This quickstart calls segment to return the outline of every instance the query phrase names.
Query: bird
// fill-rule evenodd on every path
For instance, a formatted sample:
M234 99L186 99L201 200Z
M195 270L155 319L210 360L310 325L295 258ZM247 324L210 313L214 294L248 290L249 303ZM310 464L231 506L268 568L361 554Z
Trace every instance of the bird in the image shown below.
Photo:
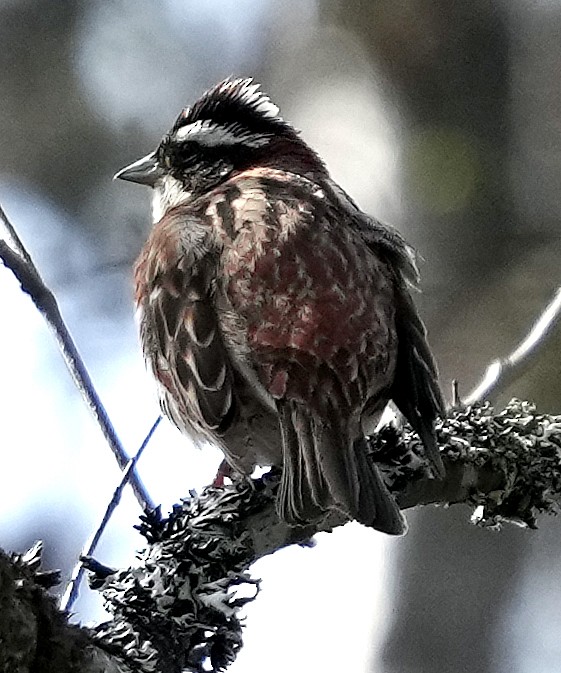
M397 230L362 212L352 198L332 179L326 165L252 78L228 78L206 91L195 103L184 109L154 151L117 172L116 178L151 187L153 225L134 268L135 297L143 355L157 383L162 412L197 445L214 444L223 451L227 467L235 474L250 476L257 465L281 469L275 504L279 518L291 526L303 526L321 520L334 511L386 534L402 535L407 523L370 455L365 437L374 431L385 407L392 402L420 437L433 477L445 476L433 426L444 408L436 366L413 296L420 282L414 252Z

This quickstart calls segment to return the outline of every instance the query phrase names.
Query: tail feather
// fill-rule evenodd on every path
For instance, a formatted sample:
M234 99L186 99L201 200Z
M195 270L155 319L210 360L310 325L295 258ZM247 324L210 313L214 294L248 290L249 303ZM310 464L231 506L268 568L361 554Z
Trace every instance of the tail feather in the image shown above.
M281 482L277 502L277 509L280 517L289 523L296 525L303 524L320 517L324 508L318 503L319 498L313 488L315 482L310 482L308 475L310 468L306 469L306 463L313 464L307 433L302 436L302 450L300 446L300 442L293 418L292 411L288 403L278 403L278 409L282 440L283 458L283 466Z
M323 471L317 468L318 459L317 450L317 428L308 414L304 414L298 407L293 407L291 417L297 439L296 450L300 452L303 469L301 489L305 490L309 486L309 491L314 504L320 511L325 511L329 504L329 487L325 480Z
M358 508L355 518L363 524L389 534L398 535L404 534L407 529L407 524L395 500L388 490L382 479L379 470L366 453L363 440L356 440L353 446L354 459L356 467L360 476Z
M350 439L348 429L338 425L334 420L328 421L314 417L307 407L296 402L278 401L278 406L283 445L283 473L277 503L279 516L290 523L297 525L318 519L329 509L335 508L366 525L387 533L399 535L405 532L405 522L395 501L385 486L376 467L367 456L362 442Z

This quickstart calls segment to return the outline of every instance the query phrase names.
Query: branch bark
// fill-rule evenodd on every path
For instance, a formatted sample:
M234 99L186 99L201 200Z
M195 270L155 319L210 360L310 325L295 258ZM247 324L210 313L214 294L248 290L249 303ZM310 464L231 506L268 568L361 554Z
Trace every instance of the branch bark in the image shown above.
M38 544L26 554L9 556L0 551L0 670L6 673L78 673L83 671L87 673L132 673L132 669L97 645L89 630L67 624L66 615L58 610L54 599L45 590L57 580L56 573L42 573L39 569L42 545Z
M141 530L148 542L137 567L116 571L90 559L83 559L92 572L91 586L102 592L113 619L91 630L68 626L63 615L40 587L42 575L37 571L38 551L26 559L14 557L10 565L1 556L0 670L20 673L49 671L95 673L99 671L178 673L182 671L224 670L235 658L242 645L239 609L258 594L259 582L247 574L252 562L289 544L309 544L315 532L330 531L346 521L335 512L321 522L302 528L290 527L278 519L275 508L276 476L267 475L249 484L244 481L222 488L208 488L200 495L193 493L165 519L157 509L142 517ZM387 427L369 441L372 455L381 468L389 486L404 510L418 505L467 503L478 508L478 524L497 528L505 520L535 528L537 514L557 511L561 497L561 416L538 415L531 404L514 400L497 415L488 404L452 411L438 426L438 437L448 476L440 482L429 477L418 438L411 431ZM238 589L244 585L253 589L253 597L241 597ZM19 639L6 635L20 633Z

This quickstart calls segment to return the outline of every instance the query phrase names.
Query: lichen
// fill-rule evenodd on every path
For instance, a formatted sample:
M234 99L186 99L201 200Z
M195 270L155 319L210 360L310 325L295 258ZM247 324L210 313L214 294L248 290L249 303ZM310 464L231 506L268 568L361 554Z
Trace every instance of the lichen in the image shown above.
M116 572L92 563L94 586L101 589L114 620L97 628L97 639L106 649L126 658L130 667L142 673L166 673L222 671L234 660L242 645L241 608L258 594L259 583L246 572L256 558L292 543L305 544L317 530L328 530L345 522L345 516L330 515L324 521L298 530L277 519L274 502L278 472L249 483L244 480L223 488L206 488L200 495L193 493L174 508L169 517L163 518L158 509L146 514L138 528L149 543L133 569ZM423 502L469 502L476 508L475 523L492 528L507 520L534 528L538 512L557 512L561 490L561 417L540 415L532 404L513 400L498 414L488 403L451 411L435 427L448 475L442 482L430 478L420 439L408 428L385 427L366 443L390 488L398 498L409 490L408 507Z
M136 568L114 573L97 581L114 620L97 628L98 638L110 649L124 651L140 671L222 671L233 661L242 645L242 626L239 616L240 608L257 596L260 583L245 572L253 554L247 534L240 528L239 522L262 506L258 485L251 486L245 481L224 489L208 488L200 496L193 492L164 519L158 509L144 516L138 528L150 545L139 555ZM253 588L250 596L238 596L236 589L243 585Z

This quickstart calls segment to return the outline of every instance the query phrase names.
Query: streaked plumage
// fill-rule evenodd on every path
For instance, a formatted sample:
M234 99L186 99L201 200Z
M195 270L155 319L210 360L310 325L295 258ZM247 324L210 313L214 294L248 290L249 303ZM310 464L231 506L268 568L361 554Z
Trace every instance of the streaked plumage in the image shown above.
M163 411L181 430L196 440L218 443L233 469L250 474L255 464L283 466L278 499L278 513L291 524L310 522L334 507L365 524L395 535L404 531L403 518L364 449L363 434L371 431L391 398L420 435L434 472L440 477L443 472L432 425L443 407L435 367L410 291L418 277L410 250L398 233L364 214L329 176L323 163L250 80L225 80L184 111L156 151L117 176L153 186L155 224L135 267L136 301L140 313L141 337L145 357L159 383Z

